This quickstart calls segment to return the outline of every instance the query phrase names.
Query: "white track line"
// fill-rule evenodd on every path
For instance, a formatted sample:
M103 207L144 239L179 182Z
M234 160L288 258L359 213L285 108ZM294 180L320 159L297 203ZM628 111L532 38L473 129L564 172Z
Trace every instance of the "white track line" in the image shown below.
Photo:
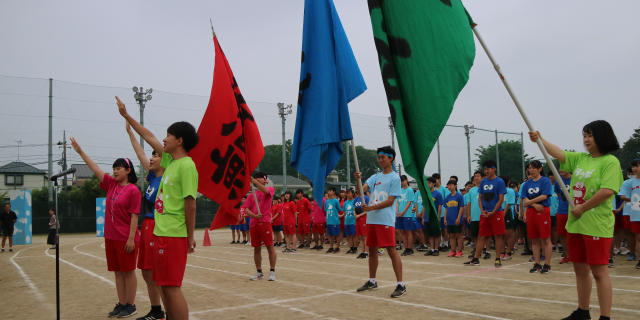
M44 296L31 279L24 271L20 266L19 264L15 262L15 258L17 258L24 249L22 249L17 251L14 255L10 257L10 261L16 268L33 293L37 299L41 302L46 302L46 300ZM47 306L50 307L50 304L47 303Z
M415 285L417 286L430 289L448 291L464 293L497 297L519 300L532 301L544 303L549 303L567 305L575 306L577 302L573 302L554 300L544 299L538 298L517 296L502 294L492 293L479 291L466 289L456 289L447 287L431 286ZM640 314L640 310L613 307L612 310L631 313ZM599 309L599 306L595 305L590 307Z
M112 281L89 270L72 263L62 258L59 258L59 261L62 262L79 270L86 274L96 278L108 284L113 287L115 287L115 283ZM46 249L44 252L46 256L50 257L50 258L54 259L57 258L53 255L50 255Z
M527 284L533 284L553 286L576 287L576 285L574 284L557 283L536 281L524 280L506 278L498 277L486 277L470 275L463 275L463 277L473 278L477 279L494 280L501 280ZM613 288L613 291L617 291L633 293L640 293L640 290L623 289L617 288ZM596 288L595 286L592 288Z

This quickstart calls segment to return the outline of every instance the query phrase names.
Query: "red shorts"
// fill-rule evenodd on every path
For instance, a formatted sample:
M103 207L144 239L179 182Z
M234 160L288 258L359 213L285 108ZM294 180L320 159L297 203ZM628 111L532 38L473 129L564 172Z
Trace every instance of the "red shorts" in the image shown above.
M604 238L585 235L568 233L567 237L568 251L568 257L571 262L578 263L586 263L590 265L607 265L610 254L610 249L612 242L612 238Z
M272 224L264 222L259 222L254 225L250 225L250 230L251 243L252 247L260 247L264 243L265 247L273 246Z
M308 221L304 221L300 222L299 220L298 224L298 228L297 230L298 234L306 235L311 233L311 223Z
M640 221L633 221L629 223L631 223L631 227L630 229L632 233L636 234L640 234Z
M157 286L181 287L186 266L188 249L188 241L186 237L168 237L156 236L154 243L154 253L153 274L152 278Z
M568 214L557 214L556 217L556 231L558 236L567 236L566 225L568 218Z
M624 220L623 215L615 215L615 213L614 212L615 218L615 223L614 230L619 230L624 229Z
M481 215L479 225L479 237L487 237L503 235L506 233L505 226L504 215L504 211L498 211L493 215L487 218Z
M296 234L296 229L295 224L285 224L284 223L283 228L284 235L291 235Z
M105 249L108 271L122 271L120 272L132 271L136 269L136 259L138 255L139 247L139 243L135 243L135 249L130 253L125 253L125 248L126 240L117 240L105 239Z
M143 221L141 231L141 236L140 241L137 268L143 270L151 270L153 267L153 261L154 257L153 250L155 236L153 233L155 223L154 219L148 219L148 218Z
M324 234L326 229L326 224L324 223L314 223L312 227L312 232L315 234Z
M631 229L631 225L630 216L623 216L624 225L624 229Z
M526 213L527 237L530 239L543 239L550 238L551 234L551 226L550 207L544 207L544 211L540 212L533 208L527 208Z
M366 245L371 248L380 248L395 247L395 228L391 226L372 224L367 224L367 232L368 236L366 240Z
M356 225L356 235L359 236L367 236L368 227L367 226L366 222L361 222L363 223L357 222Z

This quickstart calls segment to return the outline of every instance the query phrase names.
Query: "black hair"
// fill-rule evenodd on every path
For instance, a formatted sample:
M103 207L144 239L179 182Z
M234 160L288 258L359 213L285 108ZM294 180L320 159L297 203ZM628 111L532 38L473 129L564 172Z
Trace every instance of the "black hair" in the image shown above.
M433 173L431 177L437 180L440 179L441 179L441 177L439 173Z
M607 121L603 120L597 120L586 124L583 128L583 133L587 133L593 135L593 137L599 152L605 155L620 149L620 146L616 136L611 126Z
M355 192L353 188L350 188L346 190L347 193L351 193L355 195Z
M505 183L505 185L507 185L511 182L511 178L508 176L502 176L500 177Z
M640 159L635 159L631 161L631 167L639 166L640 164Z
M396 154L394 149L390 146L384 146L377 149L376 154L380 153L381 152L392 155L392 160L395 160Z
M518 186L517 185L515 182L510 182L509 185L510 188L514 188Z
M482 164L482 168L496 168L497 166L496 162L494 160L488 159L490 160L485 160Z
M338 193L336 192L336 188L335 187L331 187L326 191L333 191L334 194Z
M542 163L538 160L533 160L528 163L527 164L526 168L532 167L533 168L538 169L542 168Z
M403 175L399 178L401 178L401 181L406 181L404 180L408 181L408 177L405 175Z
M137 183L138 178L136 174L135 169L130 160L131 159L125 158L119 158L114 161L112 168L121 167L126 169L130 169L130 171L128 175L128 182L133 184Z
M159 154L154 148L151 153L152 157L156 155L161 156L161 154Z
M455 180L451 179L447 182L447 185L452 184L455 186L457 186L457 182Z
M169 126L167 130L167 133L172 135L178 139L182 138L182 146L185 151L188 152L194 148L198 143L199 137L195 128L188 122L180 121L181 122L176 122Z
M287 195L287 194L291 196L292 196L292 195L291 191L287 190L288 191L285 191L283 195Z
M479 174L482 178L484 174L482 174L484 173L480 171L476 171L472 174L474 175Z
M432 177L428 177L426 180L429 182L434 183L432 184L436 184L436 177L435 179L432 175Z
M465 187L469 185L470 185L474 184L470 181L468 181L465 183Z
M450 180L453 179L455 179L457 182L459 180L457 176L456 175L452 175L451 177L450 175Z
M302 189L297 189L295 193L298 194L303 194L304 197L304 193Z
M265 178L267 177L266 173L265 173L261 171L255 171L253 174L253 178L257 179L258 178Z

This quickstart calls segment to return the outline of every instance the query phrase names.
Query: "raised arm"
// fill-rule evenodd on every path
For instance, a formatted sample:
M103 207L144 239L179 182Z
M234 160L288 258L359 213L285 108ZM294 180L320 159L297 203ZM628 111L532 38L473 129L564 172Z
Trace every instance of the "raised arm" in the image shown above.
M164 148L162 142L155 137L151 131L141 125L139 122L129 115L123 102L116 96L116 99L119 112L123 117L133 128L158 154L162 154Z
M559 147L555 145L541 137L539 131L535 131L537 132L529 132L529 135L532 142L537 143L537 139L541 139L542 143L549 154L554 158L558 159L561 163L565 163L565 158L564 151Z
M96 175L100 182L102 182L104 178L104 171L84 152L75 139L75 138L71 137L70 139L73 148L88 166L94 173Z
M256 187L259 190L266 194L269 194L270 192L265 186L256 179L252 177L251 180L251 181Z
M129 123L130 122L126 122L126 130L129 136L130 141L133 148L135 152L145 171L148 172L150 169L150 164L149 160L145 154L143 148L137 140L133 132Z

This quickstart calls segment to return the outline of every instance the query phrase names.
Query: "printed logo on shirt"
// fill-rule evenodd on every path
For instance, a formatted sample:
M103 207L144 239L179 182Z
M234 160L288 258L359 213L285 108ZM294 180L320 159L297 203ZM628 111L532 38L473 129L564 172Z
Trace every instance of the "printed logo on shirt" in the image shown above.
M583 182L578 182L573 186L574 205L579 205L585 203L585 199L584 198L586 194L586 187Z
M576 169L573 174L575 176L578 178L583 179L587 179L591 177L594 171L595 170L585 171L580 168L576 168Z
M489 184L487 184L483 186L483 188L485 191L489 191L493 190L494 186L495 185Z
M537 194L540 192L540 188L538 187L534 187L536 188L529 188L528 190L528 194L532 195Z
M149 184L148 189L147 187L145 194L146 192L146 197L149 198L152 196L155 191L156 190L154 186L150 185Z
M631 195L631 200L630 205L631 203L632 210L636 211L640 211L640 194L636 194L638 193Z
M446 206L450 208L453 207L457 207L459 205L457 201L453 200L449 200L451 201L447 202Z
M158 214L163 214L164 212L164 207L162 198L163 194L160 190L156 198L155 205L155 209Z
M375 204L384 201L388 198L388 194L386 191L382 190L375 190L372 196L373 202Z

